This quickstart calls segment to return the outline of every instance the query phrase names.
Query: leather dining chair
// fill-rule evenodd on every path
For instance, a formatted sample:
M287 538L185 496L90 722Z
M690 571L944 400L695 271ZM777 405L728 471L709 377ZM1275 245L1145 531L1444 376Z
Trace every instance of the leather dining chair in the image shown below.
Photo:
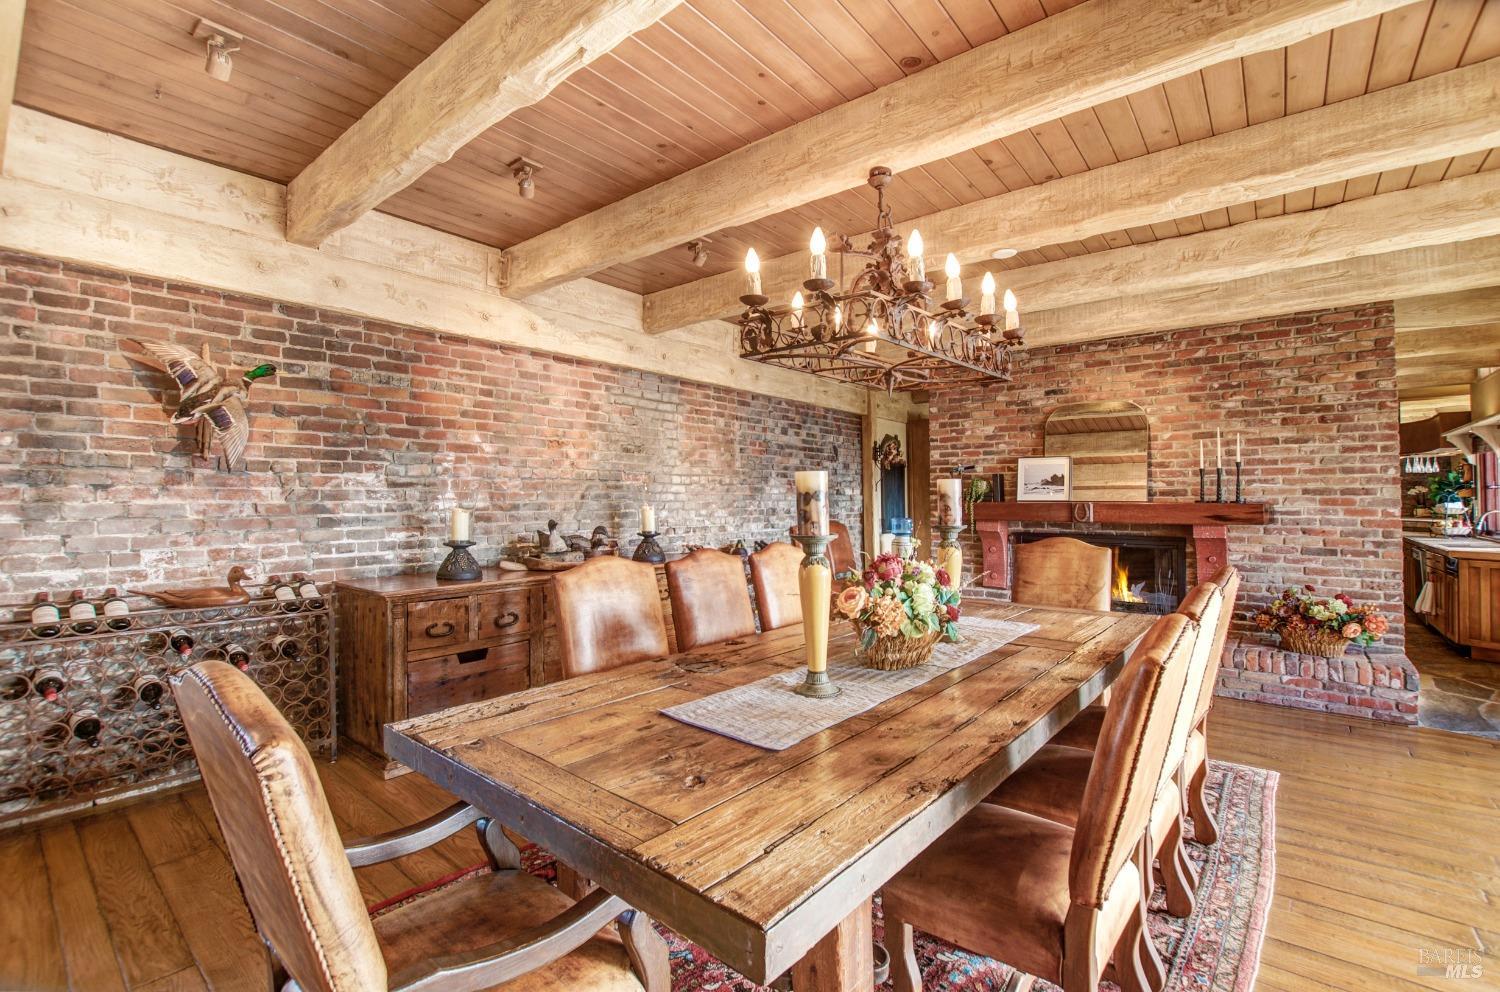
M1118 680L1074 826L994 804L981 803L891 879L882 890L892 980L896 992L920 992L921 980L914 952L914 927L969 951L999 959L1016 969L1007 990L1026 990L1038 977L1060 985L1065 992L1095 992L1112 959L1114 980L1127 992L1145 992L1164 970L1147 931L1142 869L1156 791L1183 689L1196 634L1184 616L1166 615L1148 631Z
M1112 550L1067 537L1055 537L1015 545L1011 601L1017 604L1108 611L1111 606L1113 555Z
M649 564L611 555L595 558L553 576L563 674L566 679L670 654L655 568Z
M738 556L713 549L701 548L680 559L668 562L665 569L678 649L685 652L699 646L751 635L756 631L743 560Z
M1184 848L1183 799L1180 777L1201 685L1207 673L1223 599L1219 586L1207 581L1194 588L1178 612L1190 625L1194 641L1181 696L1176 702L1164 767L1158 780L1149 831L1149 853L1160 860L1168 912L1177 917L1191 916L1198 879ZM1048 743L985 800L1072 826L1076 822L1089 776L1098 758L1097 749L1083 749ZM1148 897L1155 883L1147 860L1144 884Z
M1218 839L1217 822L1207 806L1205 791L1207 772L1207 719L1212 706L1216 676L1232 621L1241 579L1238 569L1225 565L1210 580L1221 590L1222 604L1214 630L1205 680L1199 688L1182 776L1188 809L1192 819L1193 839L1204 844L1215 844ZM1095 705L1085 709L1053 738L1052 743L1092 749L1097 738L1104 711L1102 706Z
M829 520L829 529L832 539L828 546L827 551L835 576L857 570L857 564L848 527L839 521ZM795 533L796 528L793 524L788 533Z
M667 950L648 918L604 891L575 903L553 887L520 869L519 853L494 820L461 802L413 826L344 845L310 756L291 726L251 679L226 662L205 661L173 677L174 694L232 862L259 934L272 954L274 989L315 992L375 992L379 990L558 992L669 992ZM473 823L493 870L473 875L372 918L366 910L353 870L423 850Z
M798 578L803 552L795 545L778 542L752 554L749 560L753 587L762 630L767 631L802 622L802 608Z

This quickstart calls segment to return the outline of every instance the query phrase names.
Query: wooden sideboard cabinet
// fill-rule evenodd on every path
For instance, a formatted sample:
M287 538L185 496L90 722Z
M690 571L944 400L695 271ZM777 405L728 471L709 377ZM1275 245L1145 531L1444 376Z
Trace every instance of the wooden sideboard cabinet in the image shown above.
M340 732L346 739L383 758L382 728L385 724L467 702L492 698L561 679L550 573L486 571L482 579L471 582L440 582L430 575L406 575L340 581L336 584L338 692ZM663 567L656 568L671 645L675 647ZM404 767L389 761L386 774L400 773Z

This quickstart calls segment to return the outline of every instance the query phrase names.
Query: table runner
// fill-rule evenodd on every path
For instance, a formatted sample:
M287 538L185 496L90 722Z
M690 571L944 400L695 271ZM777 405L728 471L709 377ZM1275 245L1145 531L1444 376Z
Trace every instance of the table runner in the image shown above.
M986 654L1038 629L1036 624L970 616L962 622L962 640L957 644L938 643L928 664L895 672L866 668L852 660L829 661L829 677L842 690L838 696L826 699L809 699L794 692L793 687L803 681L806 672L802 668L769 676L764 679L660 710L664 714L679 721L768 750L782 751L825 729Z

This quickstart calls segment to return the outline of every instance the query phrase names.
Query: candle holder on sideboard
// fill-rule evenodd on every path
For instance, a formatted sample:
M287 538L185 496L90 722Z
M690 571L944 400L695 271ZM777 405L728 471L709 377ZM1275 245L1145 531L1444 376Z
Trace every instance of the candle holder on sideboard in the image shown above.
M796 693L813 698L828 698L838 695L841 689L830 681L827 672L827 656L832 590L832 565L825 553L833 535L792 533L792 538L805 552L799 568L799 590L801 595L807 671L805 680L793 688Z
M474 541L445 541L445 545L451 550L439 567L435 578L444 581L473 581L482 578L482 570L480 565L467 549L475 545Z
M657 564L665 563L666 557L664 551L656 540L659 532L651 531L638 532L642 540L638 545L632 557L633 561Z

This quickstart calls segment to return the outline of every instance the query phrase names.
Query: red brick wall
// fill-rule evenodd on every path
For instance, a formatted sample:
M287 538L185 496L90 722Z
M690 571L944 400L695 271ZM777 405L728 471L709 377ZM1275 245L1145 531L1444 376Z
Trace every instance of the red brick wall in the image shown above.
M1151 418L1150 497L1164 501L1196 499L1198 442L1205 439L1211 458L1214 428L1224 430L1226 459L1232 460L1233 435L1243 433L1245 498L1272 504L1273 521L1265 527L1229 528L1231 560L1245 573L1238 616L1242 619L1283 585L1308 583L1382 605L1393 625L1379 649L1400 655L1404 638L1401 598L1399 437L1392 305L1382 304L1324 310L1077 345L1027 350L1018 359L1014 383L939 393L930 401L934 477L971 463L982 473L1003 472L1013 496L1017 456L1042 455L1042 420L1058 404L1125 398L1144 406ZM979 562L978 544L966 545L966 561Z
M792 513L792 472L814 464L832 470L834 516L854 523L860 513L860 417L749 393L207 290L79 268L28 256L0 254L0 605L20 603L39 590L184 583L222 576L231 561L245 563L259 576L295 570L350 576L435 568L445 550L447 505L474 506L478 557L492 562L504 541L557 519L568 533L606 524L632 548L642 499L656 504L665 547L783 537ZM207 342L217 363L239 371L268 360L282 372L252 389L254 425L246 471L228 475L196 456L191 430L170 425L165 376L126 359L119 346L123 337L171 339L196 349Z

